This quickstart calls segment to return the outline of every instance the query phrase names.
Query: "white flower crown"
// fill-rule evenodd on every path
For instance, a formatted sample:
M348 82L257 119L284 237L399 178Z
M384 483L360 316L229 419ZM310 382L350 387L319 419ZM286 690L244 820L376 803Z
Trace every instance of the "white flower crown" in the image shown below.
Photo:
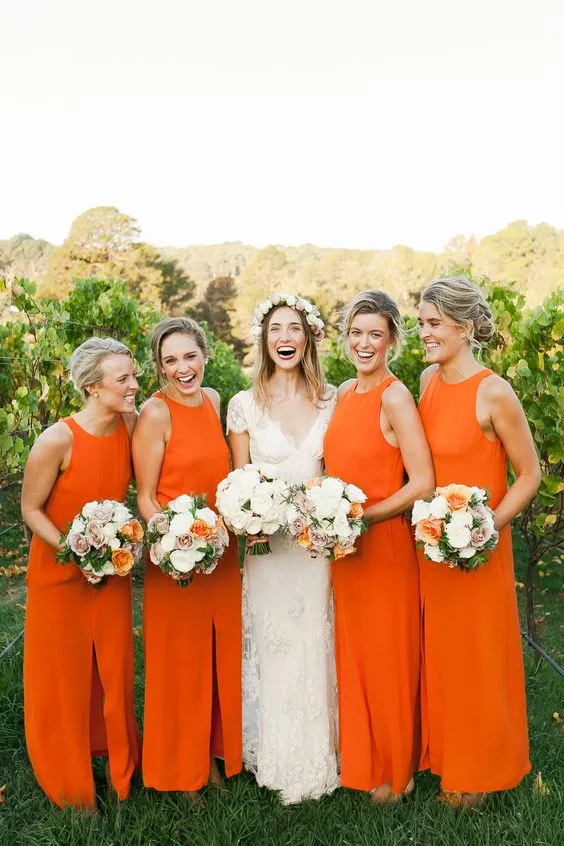
M287 306L293 309L301 312L305 312L307 322L309 326L315 341L318 342L322 340L324 336L324 322L321 318L319 309L308 300L297 295L285 293L279 293L275 292L258 306L254 311L251 325L251 333L256 342L262 335L262 324L265 316L274 308L278 306Z

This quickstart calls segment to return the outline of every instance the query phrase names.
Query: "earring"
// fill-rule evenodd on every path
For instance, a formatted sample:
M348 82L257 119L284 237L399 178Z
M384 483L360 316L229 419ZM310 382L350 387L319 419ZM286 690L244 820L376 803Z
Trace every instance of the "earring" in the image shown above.
M99 395L98 392L94 392L94 394L93 394L95 398L98 398Z

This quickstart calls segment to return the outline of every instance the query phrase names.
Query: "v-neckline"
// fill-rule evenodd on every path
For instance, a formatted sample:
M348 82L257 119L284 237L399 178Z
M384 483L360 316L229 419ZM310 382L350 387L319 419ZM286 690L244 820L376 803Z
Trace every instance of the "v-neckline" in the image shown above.
M271 417L264 409L263 411L268 421L272 423L286 440L289 443L294 447L295 451L301 450L320 420L322 414L325 409L320 409L314 420L303 439L300 443L297 442L295 437L285 432L280 422Z

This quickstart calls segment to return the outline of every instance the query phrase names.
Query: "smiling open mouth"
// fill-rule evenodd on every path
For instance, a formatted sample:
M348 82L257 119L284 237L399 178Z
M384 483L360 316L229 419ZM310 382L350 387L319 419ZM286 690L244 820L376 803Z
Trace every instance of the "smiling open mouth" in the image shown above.
M189 386L193 384L196 378L195 374L192 374L192 375L184 377L178 377L178 380L182 386Z
M290 360L294 357L296 353L296 349L292 347L288 346L282 346L277 349L277 354L281 359L286 360Z

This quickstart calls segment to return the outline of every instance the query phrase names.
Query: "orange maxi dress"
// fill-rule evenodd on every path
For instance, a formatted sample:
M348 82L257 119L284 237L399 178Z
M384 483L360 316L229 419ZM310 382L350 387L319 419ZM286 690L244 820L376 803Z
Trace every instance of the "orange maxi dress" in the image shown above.
M403 792L416 768L419 757L419 733L420 611L418 567L410 529L404 517L400 516L372 526L359 540L357 553L332 564L335 607L341 765L341 784L346 787L368 791L390 781L394 793ZM358 394L354 384L340 399L325 436L324 455L327 474L359 486L367 495L366 508L385 499L403 486L404 468L400 451L385 440L380 428L381 396L396 377L389 377L377 389Z
M487 563L478 571L468 573L426 560L419 552L423 620L422 641L423 662L422 679L423 750L421 767L440 775L443 789L461 792L491 792L515 787L530 769L523 665L515 587L511 534L508 526L501 531L498 546ZM507 459L505 449L499 440L491 441L484 435L476 419L476 398L479 385L493 371L485 369L456 385L443 383L435 372L420 402L420 413L432 453L438 487L453 483L479 486L490 491L490 505L495 508L507 491Z
M63 565L56 562L54 549L35 535L32 539L28 565L24 655L24 709L27 750L38 782L49 798L61 807L70 805L93 809L96 800L90 756L108 754L111 781L120 799L128 798L131 778L140 763L140 745L134 713L133 681L134 673L132 622L132 576L108 578L104 587L96 588L88 584L74 562ZM98 437L88 433L70 416L63 420L73 434L72 454L68 467L57 479L44 509L46 514L61 532L66 532L68 525L86 502L104 499L124 500L131 476L130 440L126 425L121 418L117 429L110 436Z
M231 535L229 545L217 567L210 575L196 575L188 587L182 588L147 559L145 575L144 628L146 670L143 775L145 785L161 791L196 791L208 782L211 753L224 757L227 777L239 773L242 767L241 644L241 584L236 541ZM182 493L207 493L207 504L214 509L217 484L230 472L229 452L218 416L209 398L202 391L202 403L196 407L188 407L158 392L156 396L166 401L171 417L171 437L166 449L158 482L157 497L163 506Z

